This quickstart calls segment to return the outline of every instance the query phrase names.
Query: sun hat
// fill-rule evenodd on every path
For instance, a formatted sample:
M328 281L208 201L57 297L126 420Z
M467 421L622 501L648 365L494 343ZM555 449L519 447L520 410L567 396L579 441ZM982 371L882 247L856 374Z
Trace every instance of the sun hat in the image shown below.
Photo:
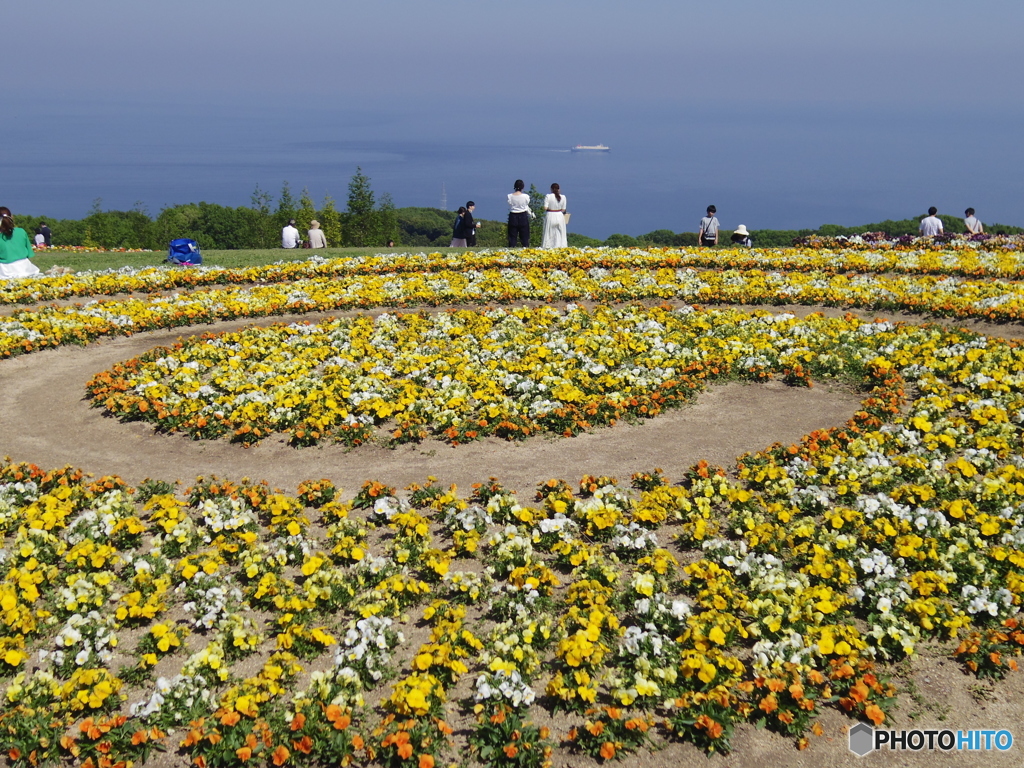
M320 224L317 220L311 220L310 223L310 227L313 228L317 228L321 225Z
M734 232L734 234L739 234L745 236L749 236L749 233L744 224L740 224Z

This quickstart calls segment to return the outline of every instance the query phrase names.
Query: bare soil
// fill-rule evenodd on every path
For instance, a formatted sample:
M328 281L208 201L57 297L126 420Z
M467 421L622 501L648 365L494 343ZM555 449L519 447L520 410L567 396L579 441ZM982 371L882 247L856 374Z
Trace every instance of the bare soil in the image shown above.
M249 449L223 441L193 441L182 435L160 435L143 423L123 424L92 407L83 386L92 375L158 345L171 343L183 333L174 329L103 341L84 347L68 347L7 360L0 364L0 453L47 468L70 464L96 475L117 474L134 486L146 478L177 480L187 486L199 475L262 480L291 493L302 480L328 478L352 497L365 480L378 480L400 488L434 475L442 485L455 484L467 495L472 484L494 476L528 502L539 482L558 477L573 484L584 474L610 475L626 483L632 473L660 468L672 482L700 459L730 468L740 454L765 448L775 442L793 443L812 430L843 424L861 401L856 393L837 385L819 384L809 389L788 387L779 383L752 385L734 383L712 388L688 406L637 424L621 424L570 439L537 437L519 444L491 438L458 448L436 441L391 449L371 444L350 450L336 444L295 450L276 437ZM948 658L949 646L926 648L921 655L897 669L902 690L895 728L1009 729L1024 742L1024 675L1018 672L1002 683L987 685L964 673ZM812 739L810 749L798 753L791 740L749 727L739 728L732 755L708 757L690 745L666 743L661 750L623 759L621 766L752 766L955 765L960 766L1021 765L1020 744L1007 752L919 753L874 753L861 759L848 752L845 731L854 722L832 711L822 717L826 736ZM964 324L996 336L1021 337L1020 327ZM593 762L560 749L555 754L555 766L586 766ZM251 323L234 322L189 329L190 333L227 330ZM185 765L181 757L164 754L155 765ZM772 309L807 315L811 308L785 307ZM273 318L258 323L280 322L298 318ZM838 310L821 310L832 315L846 314ZM921 318L893 317L918 323Z

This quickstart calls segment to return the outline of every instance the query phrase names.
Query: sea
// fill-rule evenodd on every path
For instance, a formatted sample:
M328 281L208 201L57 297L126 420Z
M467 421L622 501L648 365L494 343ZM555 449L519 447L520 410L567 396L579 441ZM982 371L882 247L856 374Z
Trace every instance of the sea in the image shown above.
M616 232L635 236L659 229L695 231L707 205L716 204L723 228L811 229L826 223L853 225L920 215L931 205L955 216L971 205L985 222L1024 224L1019 206L1024 188L1018 169L1024 156L1012 112L951 117L936 107L879 112L863 106L812 111L723 108L708 113L669 108L621 115L595 108L572 125L533 129L491 124L484 113L451 120L436 112L424 120L421 112L324 110L313 115L205 105L196 108L80 103L0 115L0 202L16 213L80 219L97 203L106 211L141 207L154 216L167 206L203 201L230 206L248 205L257 186L276 197L286 181L296 197L306 188L318 205L329 194L343 210L350 176L360 167L377 195L388 193L396 206L458 207L473 199L479 219L505 220L507 196L517 178L545 193L553 181L559 183L572 215L570 230L603 240ZM573 153L569 148L576 144L608 144L608 153Z

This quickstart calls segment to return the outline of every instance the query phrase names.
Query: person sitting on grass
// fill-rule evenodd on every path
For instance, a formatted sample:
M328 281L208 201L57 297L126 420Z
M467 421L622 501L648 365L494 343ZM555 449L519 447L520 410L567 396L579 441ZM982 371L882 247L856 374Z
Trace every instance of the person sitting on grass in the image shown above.
M6 207L0 207L0 279L27 277L40 274L40 270L30 260L34 252L27 233L24 229L16 226L10 210Z

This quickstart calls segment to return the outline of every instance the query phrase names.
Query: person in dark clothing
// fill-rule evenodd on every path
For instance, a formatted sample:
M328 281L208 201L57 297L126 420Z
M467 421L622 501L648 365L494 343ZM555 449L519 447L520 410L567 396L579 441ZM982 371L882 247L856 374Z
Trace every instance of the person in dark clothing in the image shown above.
M44 238L44 243L47 248L51 248L51 238L52 234L50 229L44 221L40 222L38 230L40 234L42 234Z
M465 219L467 212L466 207L459 207L457 214L457 218L453 230L453 236L449 247L467 247L465 223Z
M468 201L465 207L467 212L464 216L464 228L466 239L466 243L468 247L474 247L477 245L476 230L481 226L480 223L474 221L473 212L475 205L475 201Z

